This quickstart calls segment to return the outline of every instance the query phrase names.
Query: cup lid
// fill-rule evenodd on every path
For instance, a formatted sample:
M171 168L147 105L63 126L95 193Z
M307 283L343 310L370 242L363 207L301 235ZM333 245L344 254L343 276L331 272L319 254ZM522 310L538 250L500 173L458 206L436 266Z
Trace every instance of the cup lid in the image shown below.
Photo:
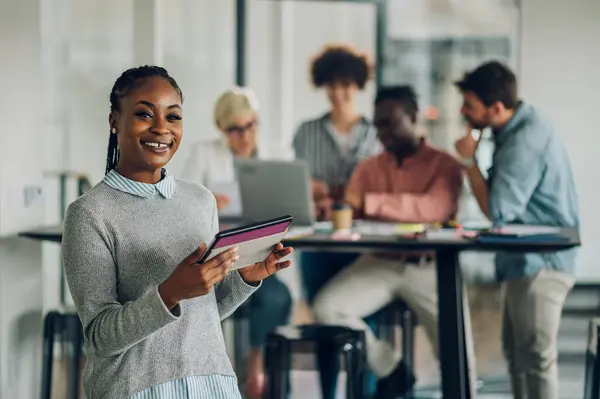
M333 206L333 210L342 210L349 209L351 208L349 204L345 203L341 202L343 203L335 203Z

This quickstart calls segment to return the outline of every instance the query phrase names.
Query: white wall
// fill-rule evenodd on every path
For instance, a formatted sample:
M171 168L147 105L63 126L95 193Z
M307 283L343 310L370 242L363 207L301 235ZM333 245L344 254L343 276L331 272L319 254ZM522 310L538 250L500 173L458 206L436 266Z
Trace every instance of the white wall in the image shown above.
M41 224L44 217L44 208L41 195L31 203L25 202L25 186L41 186L42 175L41 158L42 139L47 132L43 128L42 118L43 108L42 99L43 95L40 48L39 5L38 0L0 0L0 51L2 58L0 65L0 77L3 91L0 97L0 117L2 124L0 135L3 145L3 152L0 160L0 398L18 398L29 399L39 396L41 361L42 314L42 288L41 247L37 244L15 237L16 232Z
M180 169L190 144L196 140L214 137L216 133L212 121L212 104L217 95L233 84L235 67L234 52L234 0L97 0L41 0L43 10L42 21L46 86L48 93L46 123L56 135L53 142L47 143L52 150L46 155L45 164L47 170L70 170L88 174L94 184L103 178L108 136L109 93L115 80L125 69L145 63L165 66L183 88L185 100L185 135L182 147L170 166L175 171Z
M598 125L598 94L600 90L600 75L598 71L600 58L600 0L522 0L522 43L520 85L524 98L543 110L551 117L568 150L571 160L579 195L581 212L581 237L583 244L579 265L581 281L600 281L600 268L599 255L596 246L600 240L600 218L598 174L600 167L600 136Z
M33 0L24 1L22 8L17 0L4 0L0 5L7 12L0 12L0 50L3 58L0 64L0 74L3 78L3 93L0 97L0 116L3 122L0 137L4 144L3 153L0 157L0 237L13 235L26 228L36 227L43 217L44 211L41 188L42 178L40 162L42 147L39 138L44 133L40 114L43 110L40 44L39 11L37 1Z
M39 398L41 377L42 343L42 294L43 290L41 245L24 239L12 237L0 240L0 398L11 398L28 399Z

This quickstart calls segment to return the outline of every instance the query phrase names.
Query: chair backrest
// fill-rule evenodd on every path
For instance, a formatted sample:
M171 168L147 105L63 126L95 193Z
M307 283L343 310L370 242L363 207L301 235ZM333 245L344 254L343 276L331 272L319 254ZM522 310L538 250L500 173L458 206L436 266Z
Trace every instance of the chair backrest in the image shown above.
M600 342L600 318L595 318L590 321L589 325L588 346L587 344L586 359L585 380L584 387L584 399L600 399L600 359L598 356L600 350L599 346Z

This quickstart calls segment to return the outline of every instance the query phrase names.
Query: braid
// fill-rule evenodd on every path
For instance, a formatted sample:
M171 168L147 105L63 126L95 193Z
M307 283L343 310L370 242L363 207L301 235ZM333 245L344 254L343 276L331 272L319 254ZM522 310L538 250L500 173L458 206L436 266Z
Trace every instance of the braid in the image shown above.
M181 90L174 78L172 78L164 68L156 66L150 66L146 65L129 69L122 73L114 84L110 94L110 99L111 113L120 111L120 99L126 96L142 82L146 79L155 77L159 77L167 80L171 85L179 94L183 101L183 95ZM105 174L116 168L119 158L118 138L116 134L110 133Z
M108 174L111 170L115 168L118 162L119 155L117 135L111 133L109 139L105 174Z

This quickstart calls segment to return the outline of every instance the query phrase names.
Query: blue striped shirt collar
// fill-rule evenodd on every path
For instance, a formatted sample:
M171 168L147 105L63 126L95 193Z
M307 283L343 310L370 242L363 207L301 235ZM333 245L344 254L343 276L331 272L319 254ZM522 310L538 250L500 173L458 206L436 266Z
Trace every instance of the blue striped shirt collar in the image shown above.
M104 177L103 182L109 186L117 190L137 196L145 198L149 198L154 197L157 193L167 199L172 198L175 190L175 180L171 174L166 169L162 169L162 178L157 184L151 184L139 182L129 179L121 175L113 169Z

